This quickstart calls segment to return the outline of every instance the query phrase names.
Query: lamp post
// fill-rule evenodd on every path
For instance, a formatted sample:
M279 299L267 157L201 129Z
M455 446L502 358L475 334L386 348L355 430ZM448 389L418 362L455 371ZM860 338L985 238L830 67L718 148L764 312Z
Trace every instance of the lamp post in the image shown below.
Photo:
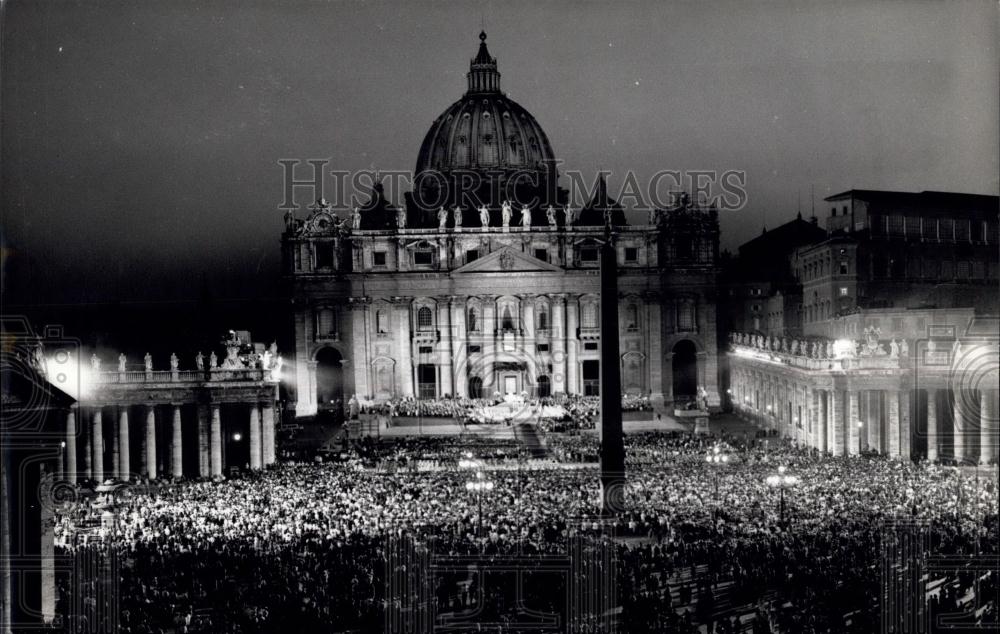
M721 466L728 462L729 456L728 454L722 451L720 447L716 445L706 455L705 460L710 465ZM713 469L714 492L716 499L718 496L719 478L718 469Z
M779 488L780 502L779 511L780 523L784 526L785 507L784 490L798 484L799 480L797 476L785 474L787 469L784 465L778 466L778 473L770 475L765 479L768 486Z
M483 472L476 472L476 479L467 481L466 484L466 490L475 492L477 496L478 509L477 528L477 534L482 539L482 495L484 491L491 491L494 487L493 481L485 479Z

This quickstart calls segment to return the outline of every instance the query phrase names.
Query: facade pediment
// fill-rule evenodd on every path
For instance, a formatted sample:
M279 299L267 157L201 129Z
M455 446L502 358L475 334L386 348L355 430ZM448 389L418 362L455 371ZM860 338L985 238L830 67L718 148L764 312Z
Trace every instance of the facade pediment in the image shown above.
M469 263L455 270L454 274L471 273L498 272L560 272L564 271L559 267L512 248L505 247L486 256Z

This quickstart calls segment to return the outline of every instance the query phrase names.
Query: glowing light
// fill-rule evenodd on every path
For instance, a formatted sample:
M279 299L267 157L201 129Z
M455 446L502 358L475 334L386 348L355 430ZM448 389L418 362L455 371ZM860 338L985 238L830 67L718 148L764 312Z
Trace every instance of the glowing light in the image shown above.
M68 351L64 350L59 350L52 356L44 360L46 379L54 386L76 400L79 400L90 393L92 385L92 378L89 366L85 366Z
M233 437L233 440L238 442L239 441L242 439L242 435L239 433L234 433L232 439Z
M855 342L849 339L838 339L833 342L833 357L838 359L853 356L855 349Z

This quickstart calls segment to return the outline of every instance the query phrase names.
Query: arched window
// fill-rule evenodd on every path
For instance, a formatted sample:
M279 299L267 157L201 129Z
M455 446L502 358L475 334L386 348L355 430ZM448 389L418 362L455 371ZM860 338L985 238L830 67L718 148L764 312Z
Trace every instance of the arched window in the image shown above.
M376 330L378 334L388 334L388 326L386 313L383 309L376 310Z
M594 303L588 303L583 306L582 313L582 328L597 328L599 324L598 319L598 306Z
M690 331L694 330L694 304L689 300L682 300L677 308L678 312L678 316L677 320L678 324L678 329L681 331Z
M418 309L417 316L417 324L419 330L428 330L433 328L433 321L432 312L429 307L424 306Z
M478 332L478 316L476 308L471 307L468 309L467 326L469 332Z
M502 318L502 323L501 328L505 331L513 331L515 328L514 323L510 309L510 305L504 306Z

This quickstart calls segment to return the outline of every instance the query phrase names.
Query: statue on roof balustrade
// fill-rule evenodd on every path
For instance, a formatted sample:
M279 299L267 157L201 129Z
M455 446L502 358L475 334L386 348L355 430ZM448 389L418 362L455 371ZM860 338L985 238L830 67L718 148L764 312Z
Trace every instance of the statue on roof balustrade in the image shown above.
M546 215L549 226L553 229L557 228L557 222L556 211L552 205L549 205L546 210Z
M445 231L448 218L448 213L444 206L441 206L437 213L438 223L438 227L440 231Z
M482 205L479 209L480 222L483 228L489 227L490 223L490 213L488 208L486 205Z
M453 210L453 214L454 226L457 229L461 228L463 223L463 214L462 210L460 206L455 206Z
M512 209L511 204L509 200L505 200L502 204L501 208L502 214L502 226L505 228L509 227L512 213Z

